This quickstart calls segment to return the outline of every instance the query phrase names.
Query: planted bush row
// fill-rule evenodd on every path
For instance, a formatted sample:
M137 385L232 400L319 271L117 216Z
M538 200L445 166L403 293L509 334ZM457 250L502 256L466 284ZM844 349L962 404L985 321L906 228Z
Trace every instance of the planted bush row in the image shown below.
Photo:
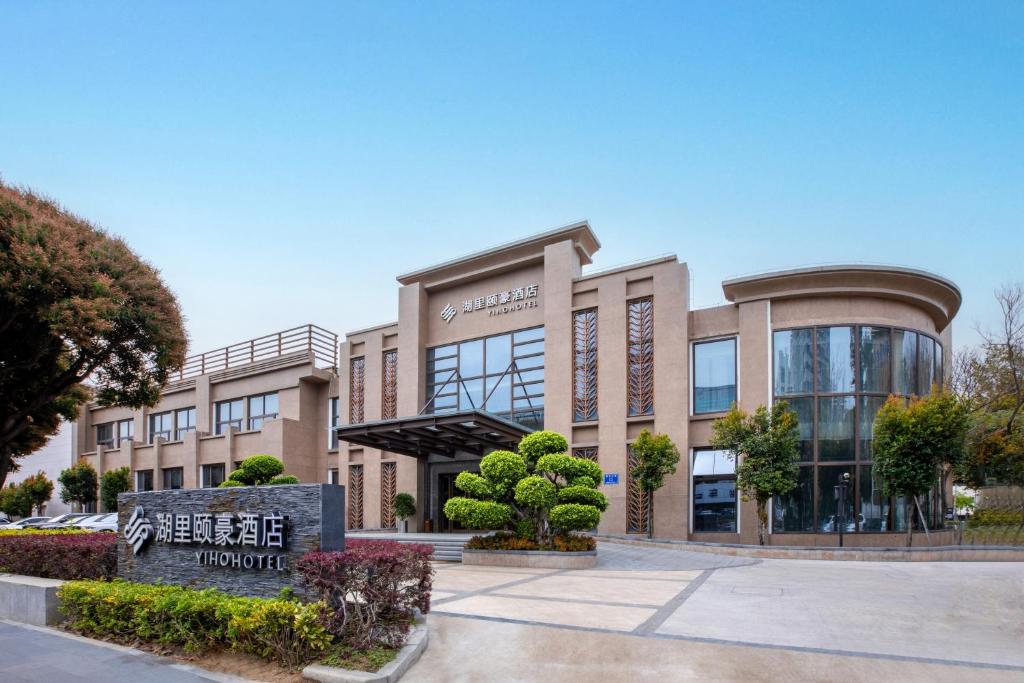
M0 535L0 572L64 580L113 578L116 573L116 535L104 533L37 533L6 534Z
M553 538L551 544L539 544L530 538L506 532L499 532L493 535L472 537L466 544L466 548L476 550L540 550L566 552L596 551L596 541L589 536L561 535Z

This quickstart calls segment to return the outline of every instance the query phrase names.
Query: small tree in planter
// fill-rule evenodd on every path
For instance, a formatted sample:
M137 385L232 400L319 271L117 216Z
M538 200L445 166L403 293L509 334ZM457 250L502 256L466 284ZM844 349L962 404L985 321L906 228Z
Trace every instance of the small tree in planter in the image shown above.
M43 472L39 471L38 473L27 478L21 484L38 514L42 515L45 507L52 495L54 487L53 482L49 480Z
M70 468L62 471L57 480L61 485L60 495L62 502L83 507L97 500L98 475L96 471L88 462L83 459Z
M131 482L130 467L122 467L117 469L109 470L102 475L100 479L100 500L105 511L110 512L117 512L117 497L119 493L132 491Z
M665 476L676 473L676 466L679 460L679 453L675 445L667 435L663 434L652 435L649 430L644 429L631 446L631 450L638 462L630 471L632 477L647 494L648 537L652 539L654 526L653 513L653 499L655 491L663 487Z
M444 513L452 520L470 528L481 529L506 529L514 526L517 534L543 548L551 547L556 535L594 528L608 504L604 495L596 490L603 473L595 462L566 455L568 444L562 435L550 431L539 431L523 437L519 445L519 454L508 451L494 451L483 458L480 463L481 475L463 471L456 479L456 486L468 496L451 498L445 504Z
M225 481L221 483L220 487L298 484L300 482L298 478L292 475L283 475L284 467L282 461L273 456L264 454L259 454L248 457L241 462L239 468L233 471Z
M775 496L786 494L798 484L798 443L799 435L798 418L783 400L773 404L770 410L761 404L751 416L734 405L726 415L713 423L712 447L729 451L737 460L736 472L738 489L742 492L744 501L755 499L759 524L758 530L759 544L764 545L768 528L767 504Z
M416 513L415 499L410 493L400 492L395 497L393 502L395 515L403 522L403 531L407 533L407 519L414 516Z

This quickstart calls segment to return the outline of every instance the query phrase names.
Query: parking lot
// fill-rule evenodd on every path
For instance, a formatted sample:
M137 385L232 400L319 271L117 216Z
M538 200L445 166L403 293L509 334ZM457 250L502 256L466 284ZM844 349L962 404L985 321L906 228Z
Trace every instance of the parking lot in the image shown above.
M1017 563L899 563L745 559L678 550L666 550L601 543L598 568L582 571L535 570L438 564L430 629L434 643L410 674L409 681L472 680L577 680L588 671L604 680L636 680L639 672L645 677L768 680L890 680L896 676L912 680L1024 680L1024 571ZM524 652L545 654L523 669Z

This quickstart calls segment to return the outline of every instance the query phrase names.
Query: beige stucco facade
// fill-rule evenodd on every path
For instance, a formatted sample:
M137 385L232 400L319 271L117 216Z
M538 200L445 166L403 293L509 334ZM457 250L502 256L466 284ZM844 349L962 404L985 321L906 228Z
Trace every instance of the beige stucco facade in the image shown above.
M202 485L202 464L225 464L226 471L252 453L269 453L283 458L287 472L305 481L336 481L348 487L350 523L365 530L394 525L389 502L395 491L414 494L419 511L409 530L445 529L441 507L454 473L478 467L478 457L413 457L346 442L331 444L331 399L337 399L339 426L430 414L448 388L431 375L448 349L460 360L477 339L511 345L511 355L540 346L515 333L543 336L542 381L518 386L513 376L506 417L516 420L522 395L532 393L531 411L542 405L542 427L564 433L575 453L594 455L610 479L601 485L611 504L598 530L610 534L647 533L637 527L636 492L631 494L628 473L629 444L645 429L670 435L682 454L677 471L654 496L653 535L662 538L751 543L757 533L753 504L735 500L735 521L712 533L694 528L694 452L709 445L712 422L723 413L694 411L694 346L708 340L735 340L735 401L747 412L773 402L773 342L775 331L844 325L859 334L862 326L910 330L951 349L951 322L960 304L959 290L949 282L928 273L898 268L843 266L777 272L724 282L727 305L695 310L689 308L689 270L675 255L584 275L601 243L584 221L398 277L397 321L348 333L337 347L335 368L318 367L313 353L294 353L169 384L158 407L144 411L89 407L77 431L79 452L103 469L127 465L134 471L183 467L185 486ZM258 428L213 434L215 402L276 391L280 415ZM596 382L596 411L580 418L576 399L578 376L576 317L583 312L592 313L594 366L590 383ZM197 428L179 440L147 443L148 414L196 405ZM116 449L96 448L94 424L133 419L135 438ZM504 387L496 375L456 389L457 402L489 400ZM836 535L817 528L805 533L781 533L774 543L832 545ZM847 533L848 545L897 545L903 536L895 533ZM641 349L653 371L653 384L639 382L635 373L650 367L628 362L630 349ZM643 309L644 333L630 317ZM396 355L398 364L389 376L386 359ZM630 414L634 398L648 407ZM934 363L935 371L948 374L948 364ZM458 359L460 378L471 373Z

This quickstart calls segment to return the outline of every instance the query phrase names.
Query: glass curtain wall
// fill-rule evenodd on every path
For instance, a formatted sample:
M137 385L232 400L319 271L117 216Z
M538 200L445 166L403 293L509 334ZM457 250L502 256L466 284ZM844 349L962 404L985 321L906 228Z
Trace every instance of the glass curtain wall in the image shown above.
M427 403L425 413L439 413L474 409L485 410L498 416L508 418L534 429L542 429L544 409L544 327L537 327L427 349L426 385Z
M789 495L774 500L772 529L776 532L838 532L839 520L845 519L845 532L882 532L906 530L901 501L884 496L871 471L873 422L876 414L889 395L909 396L929 393L933 385L942 384L942 346L927 335L908 330L880 326L850 325L782 330L774 332L773 365L774 399L786 401L798 416L800 428L800 473L798 486ZM847 472L851 480L847 509L840 514L833 488Z

